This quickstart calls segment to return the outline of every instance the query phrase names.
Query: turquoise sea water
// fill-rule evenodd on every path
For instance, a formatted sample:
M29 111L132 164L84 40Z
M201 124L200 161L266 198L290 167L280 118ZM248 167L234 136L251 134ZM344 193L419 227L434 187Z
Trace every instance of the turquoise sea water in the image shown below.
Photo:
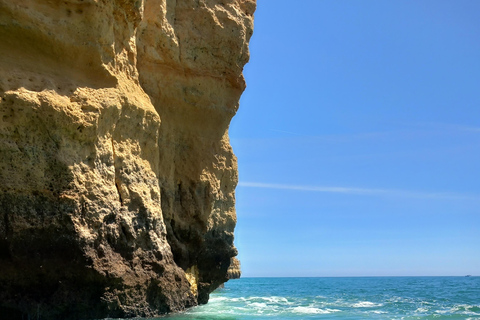
M480 319L480 277L355 277L351 278L245 278L229 281L224 288L212 293L209 304L191 309L184 313L163 318L171 320L224 320L329 319Z

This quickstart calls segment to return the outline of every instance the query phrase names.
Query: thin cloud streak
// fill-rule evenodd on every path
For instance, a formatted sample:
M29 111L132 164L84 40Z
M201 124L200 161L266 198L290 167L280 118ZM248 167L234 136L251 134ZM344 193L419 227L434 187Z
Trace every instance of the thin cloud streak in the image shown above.
M376 196L382 196L410 198L432 199L455 200L480 200L480 196L476 196L451 193L437 193L415 192L402 190L388 189L355 188L347 187L317 186L290 185L286 184L278 184L254 182L239 182L238 187L254 188L275 189L283 190L302 191L314 192L331 193L353 195Z
M472 132L480 132L480 127L460 127L462 130Z
M480 132L480 127L468 125L451 123L429 122L419 122L417 123L408 123L405 125L413 125L417 127L421 127L426 128L444 130L448 130L468 132Z

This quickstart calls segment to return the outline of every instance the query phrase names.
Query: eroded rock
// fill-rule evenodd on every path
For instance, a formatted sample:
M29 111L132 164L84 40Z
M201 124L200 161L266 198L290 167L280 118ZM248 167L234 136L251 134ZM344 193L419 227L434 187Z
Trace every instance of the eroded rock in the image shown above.
M88 319L110 317L152 316L207 302L209 293L226 280L231 258L236 255L232 234L236 223L234 192L237 181L237 165L228 138L228 125L238 106L239 98L245 87L241 69L248 60L248 41L252 33L254 0L15 0L0 0L0 318L13 319L28 316L34 319Z
M231 260L231 262L228 270L227 275L229 279L239 279L241 276L241 269L240 262L236 257L232 257Z

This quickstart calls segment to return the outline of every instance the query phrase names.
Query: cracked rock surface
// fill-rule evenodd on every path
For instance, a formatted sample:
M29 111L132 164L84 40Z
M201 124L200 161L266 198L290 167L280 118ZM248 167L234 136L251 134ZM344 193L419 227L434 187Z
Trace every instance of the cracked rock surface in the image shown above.
M233 245L233 233L236 221L234 192L237 182L237 164L228 139L228 126L238 107L239 98L245 87L242 70L249 57L248 42L252 34L255 0L0 0L0 319L86 319L150 316L177 311L208 301L209 293L226 281L231 259L238 253Z

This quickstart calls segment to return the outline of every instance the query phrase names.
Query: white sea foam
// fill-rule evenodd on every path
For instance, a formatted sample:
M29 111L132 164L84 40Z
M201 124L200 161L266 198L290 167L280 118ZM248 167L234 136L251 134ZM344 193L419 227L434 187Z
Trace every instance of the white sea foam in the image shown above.
M307 314L327 314L332 313L328 310L323 310L318 308L312 307L307 307L300 306L292 308L291 307L292 312L296 313Z
M294 307L287 309L291 312L299 314L328 314L336 312L340 312L342 310L334 309L327 309L329 308L323 309L312 306L296 306L298 307Z
M384 314L388 313L385 311L375 310L370 313L379 314Z
M254 302L250 303L247 303L246 307L252 311L253 313L260 314L265 314L269 315L271 314L275 314L281 311L283 309L282 308L274 304L270 304L263 302Z
M357 308L363 308L378 307L382 306L382 304L370 302L368 301L359 301L361 302L354 303L352 306L352 307Z
M263 309L267 308L267 304L266 303L254 302L252 303L250 303L249 306L252 307L259 309Z
M464 313L465 315L465 312L459 312L458 308L452 307L450 308L446 308L440 309L435 311L435 313L445 315L455 314Z
M229 299L226 297L211 297L210 296L209 303L213 303L227 301L231 300L233 299Z
M281 304L279 303L289 304L289 300L283 297L273 296L270 297L263 297L262 299L268 302L272 303Z
M459 313L467 315L480 315L480 306L463 304L459 304L461 305L456 305L449 309L453 313Z
M253 296L252 296L245 299L246 302L268 302L273 300L272 297Z
M467 305L463 305L457 305L450 307L448 307L434 311L439 314L456 314L475 315L480 315L480 313L474 312L475 311L471 310L477 306Z
M232 298L228 301L235 302L244 302L248 301L246 298L242 297L238 298Z
M412 299L404 297L392 297L388 299L387 298L386 302L393 303L411 303L413 302Z

